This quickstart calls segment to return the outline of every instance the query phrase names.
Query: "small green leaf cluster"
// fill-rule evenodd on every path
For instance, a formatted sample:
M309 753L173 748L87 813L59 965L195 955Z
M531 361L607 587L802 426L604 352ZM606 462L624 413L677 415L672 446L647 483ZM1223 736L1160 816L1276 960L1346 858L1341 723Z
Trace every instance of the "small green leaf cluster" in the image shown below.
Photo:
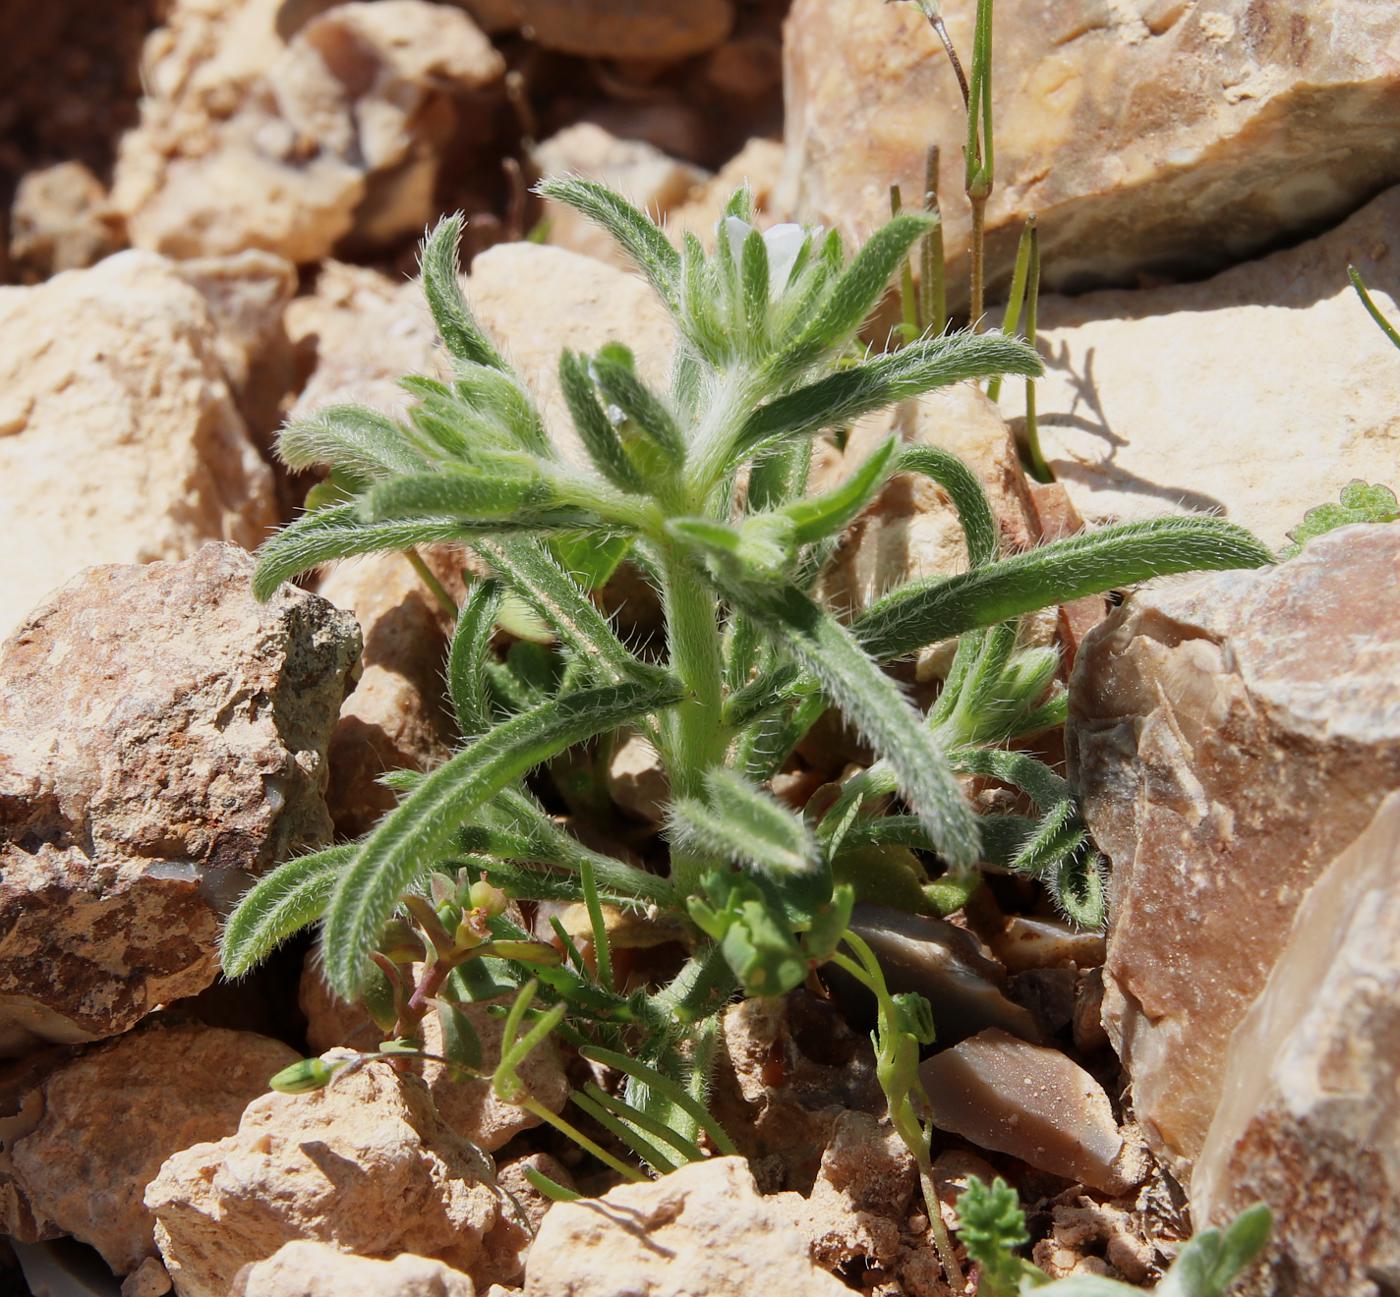
M331 469L319 502L263 546L254 585L261 598L304 571L347 556L448 541L469 548L492 575L473 585L459 610L445 673L462 745L440 768L391 778L402 799L363 840L290 861L256 883L226 925L224 969L239 976L293 932L320 921L324 975L341 998L363 1001L404 1049L420 1048L423 1017L437 1011L459 1065L474 1066L461 1004L514 994L511 1025L531 1040L541 1023L578 1047L632 1060L622 1107L589 1093L590 1115L631 1132L627 1145L656 1170L716 1135L702 1116L720 1009L733 994L778 995L842 954L853 903L898 883L911 909L955 909L990 863L1042 880L1067 914L1092 925L1104 911L1096 858L1063 780L1009 741L1061 722L1066 707L1053 652L1018 648L1017 622L1025 613L1165 572L1263 565L1272 556L1246 532L1214 518L1178 518L1109 528L1006 556L979 480L951 454L889 440L831 491L806 491L813 440L881 407L960 380L1040 372L1035 350L1002 333L925 336L889 354L867 354L856 334L932 218L900 214L849 258L838 236L791 225L756 230L747 190L733 197L710 254L691 236L677 249L650 220L600 184L559 179L543 192L595 219L622 246L670 313L677 335L669 384L648 384L623 342L559 358L559 384L583 458L567 459L548 431L537 400L471 314L457 276L458 219L443 220L423 246L422 284L451 367L449 378L405 377L413 403L402 421L355 407L333 407L283 430L279 450L289 466ZM833 542L895 474L923 475L942 487L958 512L970 560L966 573L904 584L847 626L818 603L811 590ZM672 792L665 873L584 846L553 819L527 777L570 751L627 729L643 733L659 751ZM821 818L787 808L767 786L816 720L833 706L863 735L878 758ZM603 906L665 911L686 931L691 954L671 985L628 990L615 985ZM665 641L649 656L622 642L592 595L625 556L658 588ZM937 1012L884 995L878 1044L912 1139L919 1130L911 1071ZM558 927L556 948L517 928L480 884L519 900L583 900L593 929L591 959ZM926 715L911 702L884 665L953 636L959 641L949 682ZM973 773L1020 788L1034 814L978 818L958 782ZM495 630L506 622L529 633L501 658ZM871 799L897 796L890 815L868 814ZM658 1142L657 1122L688 1144ZM507 1069L497 1084L524 1102ZM856 959L869 986L879 974Z
M959 1236L978 1269L978 1297L1100 1297L1128 1297L1144 1290L1097 1275L1076 1275L1052 1282L1040 1269L1015 1254L1029 1239L1017 1193L998 1178L989 1186L974 1177L958 1200ZM1258 1204L1245 1210L1224 1230L1206 1230L1186 1243L1154 1292L1159 1297L1223 1297L1261 1252L1269 1239L1272 1217L1269 1207Z
M1359 523L1388 523L1400 520L1400 504L1392 490L1382 484L1368 484L1357 478L1342 488L1338 503L1326 503L1308 510L1301 523L1287 534L1293 543L1281 552L1280 558L1285 560L1296 556L1311 540L1338 528Z

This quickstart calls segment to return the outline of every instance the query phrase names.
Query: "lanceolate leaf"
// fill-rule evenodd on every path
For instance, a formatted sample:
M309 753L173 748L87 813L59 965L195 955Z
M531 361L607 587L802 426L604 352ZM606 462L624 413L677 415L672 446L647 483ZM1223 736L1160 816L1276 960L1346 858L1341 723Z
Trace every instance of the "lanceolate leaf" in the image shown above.
M585 361L575 353L565 350L561 354L558 371L561 389L575 427L592 463L609 482L625 492L642 492L645 488L637 469L628 456L619 435L598 400Z
M627 684L584 690L568 698L554 699L487 732L433 773L371 832L336 888L324 926L323 945L328 982L344 999L353 999L363 986L370 950L403 892L444 854L454 832L476 808L527 771L574 744L680 700L680 689L669 679L657 685Z
M271 954L282 941L321 918L338 877L355 856L356 844L333 847L292 859L263 877L243 896L225 924L220 941L220 956L224 974L231 979L244 976Z
M795 523L794 540L800 544L807 544L842 530L860 513L873 498L884 482L898 443L896 438L890 437L867 458L850 477L826 493L790 503L781 511Z
M397 473L425 472L427 462L395 421L373 410L353 405L339 405L324 408L283 428L278 437L278 454L289 468L299 470L325 464L371 481Z
M902 447L896 471L921 473L934 481L948 493L958 513L969 552L969 567L980 567L996 558L998 550L997 527L985 490L975 474L956 456L940 448L926 445L913 445Z
M910 583L879 600L852 626L864 650L880 661L898 658L934 642L1041 608L1166 574L1190 571L1261 567L1274 561L1271 553L1246 530L1218 519L1176 517L1117 525L1063 539L950 578Z
M978 858L978 837L975 817L954 779L945 754L917 711L895 684L863 651L849 632L793 586L769 591L737 586L727 591L731 599L751 616L762 617L771 634L784 640L805 668L819 679L825 692L868 739L893 770L901 793L924 821L944 858L954 870L969 870Z
M459 361L506 369L505 362L472 315L462 294L458 276L458 248L463 222L461 215L452 215L441 219L424 244L420 260L423 289L438 331L448 351Z
M252 588L259 601L269 599L282 583L332 560L375 552L404 550L412 546L470 538L474 530L458 518L420 518L385 521L365 521L358 502L322 509L302 516L272 536L260 549ZM490 524L493 533L514 525L509 522L497 521Z
M497 581L485 581L478 584L461 606L448 658L448 679L449 691L460 732L464 738L486 731L490 724L490 711L484 669L501 599L501 588Z
M718 768L708 773L705 780L707 799L681 798L674 803L672 837L684 842L687 849L751 867L774 878L811 874L819 868L820 857L813 835L800 818L736 773Z
M493 522L513 518L534 506L546 503L549 490L539 480L523 475L492 474L463 469L443 469L430 474L401 475L371 488L367 495L369 514L376 521L400 518L447 516L469 521Z
M684 452L684 440L674 417L661 399L640 381L631 367L618 361L600 356L593 361L593 370L600 389L609 402L615 405L647 435L670 454L681 456Z
M538 541L522 538L479 540L473 547L517 594L524 599L569 646L591 663L597 678L617 683L627 680L655 678L657 672L630 653L613 632L604 617Z
M675 282L680 268L680 256L661 230L648 217L605 186L586 180L567 178L555 178L543 181L538 190L541 195L572 207L607 231L619 244L668 306L676 304Z

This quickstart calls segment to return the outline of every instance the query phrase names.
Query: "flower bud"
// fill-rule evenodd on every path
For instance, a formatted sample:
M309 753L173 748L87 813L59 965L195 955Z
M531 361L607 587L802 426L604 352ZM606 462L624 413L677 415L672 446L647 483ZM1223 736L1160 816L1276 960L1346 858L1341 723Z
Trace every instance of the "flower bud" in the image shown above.
M499 917L505 910L509 901L505 892L488 882L484 877L472 884L468 892L468 902L471 907L485 912L488 917Z
M318 1057L299 1060L278 1072L269 1081L270 1088L278 1093L291 1094L306 1093L324 1088L338 1071L347 1064L345 1060L329 1061Z

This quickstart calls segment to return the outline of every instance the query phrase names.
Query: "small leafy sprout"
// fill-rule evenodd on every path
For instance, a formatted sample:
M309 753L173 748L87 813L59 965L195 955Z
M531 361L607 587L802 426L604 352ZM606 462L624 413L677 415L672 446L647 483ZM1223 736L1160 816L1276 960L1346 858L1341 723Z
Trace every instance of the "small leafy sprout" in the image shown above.
M1267 564L1272 556L1243 530L1210 518L1127 524L1003 557L992 509L977 476L944 450L889 441L830 491L806 491L813 441L873 411L958 381L1041 371L1034 349L999 332L916 337L892 354L866 353L856 334L915 245L938 229L936 216L904 211L849 257L837 235L789 226L758 232L746 189L733 195L711 254L692 236L677 249L645 215L593 182L561 178L542 191L596 220L625 250L672 317L677 338L669 383L656 386L621 341L559 359L560 387L580 452L565 459L531 393L472 315L457 276L458 217L442 221L423 246L423 287L451 365L447 379L405 378L412 404L402 421L355 407L332 407L283 430L279 450L290 466L330 468L326 498L264 545L253 585L262 599L304 571L350 555L447 543L468 547L487 571L458 608L445 674L461 747L437 769L385 776L400 801L362 840L290 860L255 883L228 920L220 952L228 975L242 976L294 932L319 922L321 967L337 996L361 1004L396 1046L396 1067L421 1057L426 1015L437 1014L443 1057L466 1076L485 1066L467 1007L511 1000L494 1087L630 1179L735 1147L706 1107L724 1007L737 992L771 997L817 977L827 962L855 968L882 1006L876 1044L894 1121L927 1168L915 1064L934 1027L929 1006L884 993L878 966L847 931L855 900L881 884L879 858L900 855L910 909L956 909L991 862L1042 880L1064 911L1091 925L1103 917L1098 862L1062 779L1007 741L1061 723L1066 708L1053 652L1016 650L1016 623L1024 613L1163 573ZM954 502L971 557L968 572L894 589L848 627L810 593L833 541L898 473L929 476ZM640 732L658 751L671 790L659 868L643 868L583 844L545 809L544 785L596 807L590 757L622 731ZM827 709L836 708L866 737L878 760L824 818L805 817L776 799L768 783ZM519 1064L550 1035L616 1071L621 1092L586 1085L571 1101L617 1141L606 1150L527 1093ZM683 933L688 955L670 983L625 986L609 937L609 908L663 915ZM625 556L659 590L665 632L646 655L621 640L593 596ZM956 669L925 716L884 669L887 663L957 636ZM549 943L520 928L506 900L582 902L591 954L559 922ZM1035 814L977 817L958 781L972 772L1022 788ZM896 796L889 815L868 814L874 794ZM502 654L496 629L505 624L519 640Z
M1280 552L1280 561L1295 557L1311 540L1338 528L1359 523L1389 523L1400 519L1400 503L1391 489L1381 484L1368 484L1358 479L1350 482L1340 491L1340 502L1320 505L1308 510L1302 522L1287 534L1293 543Z
M1096 1275L1076 1275L1052 1282L1039 1268L1016 1255L1015 1250L1030 1240L1016 1191L998 1177L989 1186L974 1177L958 1199L959 1235L970 1257L979 1266L977 1297L1095 1297L1130 1297L1143 1289ZM1224 1230L1206 1230L1185 1244L1160 1284L1152 1291L1159 1297L1223 1297L1266 1246L1273 1222L1269 1208L1261 1203L1245 1210Z

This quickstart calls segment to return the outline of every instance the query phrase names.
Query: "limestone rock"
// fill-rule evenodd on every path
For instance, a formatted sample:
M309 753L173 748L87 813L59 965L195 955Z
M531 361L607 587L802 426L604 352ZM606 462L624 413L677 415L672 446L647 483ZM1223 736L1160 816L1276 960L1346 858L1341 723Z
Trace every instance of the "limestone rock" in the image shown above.
M1191 1180L1192 1211L1200 1227L1221 1223L1256 1201L1266 1201L1275 1213L1271 1243L1252 1285L1256 1293L1324 1291L1337 1297L1377 1297L1400 1283L1400 1238L1394 1226L1400 1206L1400 793L1390 793L1367 828L1327 867L1300 908L1268 982L1232 1037L1219 1106Z
M418 575L401 554L391 553L342 562L323 575L317 588L323 598L355 615L364 638L363 673L343 708L331 742L328 804L338 832L344 836L359 836L396 803L396 797L378 782L379 775L395 769L429 770L450 757L455 732L443 701L443 676L451 626ZM461 558L457 556L455 581L448 571L457 552L441 546L433 552L450 585L461 591Z
M1009 1154L1039 1169L1113 1193L1128 1187L1118 1161L1125 1148L1108 1097L1096 1080L1056 1048L1032 1044L993 1027L923 1061L919 1074L931 1101L931 1119L937 1128L961 1135L978 1146Z
M617 60L679 60L717 46L729 32L734 20L733 0L516 0L532 38L546 48L576 55Z
M62 271L89 267L123 245L120 223L110 210L106 189L87 166L75 161L66 161L25 174L16 190L10 218L10 260L32 282Z
M1008 276L1020 227L1028 212L1038 213L1044 280L1049 288L1130 282L1139 271L1173 274L1218 269L1272 242L1326 225L1400 177L1400 35L1387 8L1367 0L1212 0L1208 3L1008 0L996 10L996 182L987 213L992 278ZM926 146L941 145L940 188L953 287L964 285L969 216L963 193L964 110L950 62L917 7L850 0L796 0L786 24L785 73L788 204L805 220L837 226L855 244L888 219L888 185L899 182L907 202L923 193ZM975 0L950 0L942 6L954 43L968 62Z
M1400 370L1392 347L1361 306L1344 273L1349 261L1361 270L1382 310L1397 319L1400 296L1392 268L1400 253L1400 188L1393 188L1321 238L1222 273L1203 283L1040 300L1040 338L1048 374L1038 385L1039 421L1046 458L1085 520L1095 523L1187 510L1219 512L1256 532L1268 545L1280 546L1310 507L1335 500L1344 484L1357 477L1400 489ZM1013 418L1024 409L1018 384L1004 387L1003 408Z
M438 1261L406 1253L385 1261L351 1255L325 1242L298 1240L285 1243L275 1254L243 1269L237 1277L228 1297L427 1297L475 1297L476 1288L469 1276Z
M1369 822L1385 792L1400 783L1400 527L1347 527L1313 541L1300 556L1274 569L1211 575L1137 593L1084 640L1072 679L1068 739L1071 771L1091 833L1113 864L1103 1020L1132 1080L1135 1110L1157 1148L1182 1163L1198 1154L1219 1095L1229 1036L1267 979L1306 889Z
M643 735L630 734L613 749L606 773L606 787L612 801L631 816L649 824L660 824L665 821L670 798L669 783L659 753Z
M291 348L282 317L298 286L295 266L272 253L252 249L230 256L194 258L173 264L179 276L201 293L216 328L215 347L236 402L258 444L265 447L278 418L282 397L293 385Z
M142 1206L142 1192L167 1157L198 1141L218 1139L234 1130L246 1105L267 1090L267 1078L296 1059L295 1052L282 1043L251 1034L201 1026L152 1023L58 1064L37 1088L37 1107L28 1130L6 1129L0 1169L15 1184L18 1197L0 1219L6 1233L32 1241L64 1234L95 1247L114 1270L125 1275L155 1256L152 1215Z
M498 1220L485 1239L486 1258L477 1266L478 1282L485 1283L488 1279L504 1284L517 1285L522 1280L529 1251L543 1219L553 1205L525 1176L526 1169L537 1171L567 1189L577 1190L569 1171L548 1153L532 1153L501 1164L497 1174L497 1184L504 1200Z
M329 404L360 403L396 415L406 410L411 400L396 382L407 373L447 376L435 343L434 327L418 283L395 282L376 270L332 261L324 263L312 293L294 300L285 311L285 326L293 345L302 356L309 374L289 417L302 418Z
M413 0L343 4L312 16L286 40L278 25L285 7L272 0L184 0L147 42L141 125L122 140L112 200L125 216L133 243L181 258L262 248L299 263L319 260L345 237L369 244L388 242L420 229L430 216L440 157L463 125L462 101L500 80L505 63L462 10Z
M744 1000L727 1007L722 1018L723 1046L711 1102L713 1112L738 1145L763 1191L788 1190L811 1191L823 1154L839 1122L851 1111L878 1114L886 1111L868 1038L851 1029L836 1006L800 990L787 996Z
M160 1004L198 992L214 981L218 920L252 877L298 850L325 842L331 827L324 801L326 746L360 643L353 620L316 597L287 585L263 605L250 594L251 558L233 546L208 545L185 562L90 568L34 614L0 649L0 1050L22 1049L30 1037L76 1043L124 1031Z
M372 1063L338 1078L324 1090L300 1095L269 1093L249 1104L236 1132L216 1142L199 1143L169 1158L146 1190L145 1203L156 1216L156 1239L180 1297L225 1297L242 1266L272 1257L285 1243L301 1239L332 1244L339 1249L379 1260L409 1252L469 1273L482 1252L482 1239L498 1218L490 1160L453 1132L435 1114L427 1088L413 1076L400 1076L385 1063Z
M476 257L466 284L467 297L480 322L500 344L535 397L561 456L579 463L587 462L560 391L557 374L560 352L565 348L592 353L609 341L621 341L635 353L638 375L659 390L665 391L674 339L671 319L642 278L564 249L523 242L495 246Z
M7 531L24 538L0 555L0 634L8 634L43 596L92 563L182 558L212 538L254 547L276 521L271 473L250 442L225 380L215 329L203 300L163 259L142 252L123 252L89 270L68 272L34 288L0 288L0 509Z
M757 136L750 141L713 176L690 192L684 201L670 209L666 225L668 236L677 244L685 232L694 233L708 249L714 246L715 227L734 191L744 184L748 186L754 201L756 226L762 230L786 218L778 206L775 192L783 159L782 144Z
M538 1119L523 1109L496 1098L488 1079L453 1078L443 1064L426 1060L421 1072L439 1116L456 1135L491 1153L521 1131L539 1124ZM308 1021L307 1036L311 1048L320 1054L338 1046L372 1050L384 1037L363 1012L334 998L314 964L309 960L300 984L299 1001ZM532 1096L554 1112L562 1109L569 1091L559 1056L552 1042L545 1042L521 1066L520 1075ZM489 1070L499 1060L503 1020L492 1016L486 1003L470 1003L463 1008L481 1040L484 1064ZM424 1047L428 1053L442 1053L442 1035L436 1014L431 1014L423 1020Z
M891 434L897 435L903 443L933 445L956 454L978 477L988 493L1006 552L1027 548L1038 539L1034 509L1009 431L994 406L973 384L965 383L932 392L924 397L863 418L852 429L843 454L823 443L814 458L811 491L826 489L847 477ZM862 515L846 530L818 580L820 597L843 618L858 616L882 595L911 579L955 574L967 568L967 551L956 508L943 490L923 475L901 474L892 479ZM941 675L951 655L947 644L923 650L916 665L920 680ZM1041 634L1044 639L1054 630L1050 618Z
M838 1279L813 1264L790 1202L758 1195L752 1174L742 1158L725 1157L687 1165L655 1182L623 1185L598 1198L556 1205L544 1219L527 1262L524 1297L609 1297L622 1291L637 1297L676 1297L704 1292L709 1297L746 1297L753 1293L800 1293L807 1297L842 1297L850 1290Z
M540 144L534 153L533 164L542 177L577 177L607 184L659 222L707 178L699 168L670 157L645 141L621 139L594 123L582 122L570 126ZM549 221L549 242L629 270L633 268L610 235L571 209L553 201L545 201L544 217Z

